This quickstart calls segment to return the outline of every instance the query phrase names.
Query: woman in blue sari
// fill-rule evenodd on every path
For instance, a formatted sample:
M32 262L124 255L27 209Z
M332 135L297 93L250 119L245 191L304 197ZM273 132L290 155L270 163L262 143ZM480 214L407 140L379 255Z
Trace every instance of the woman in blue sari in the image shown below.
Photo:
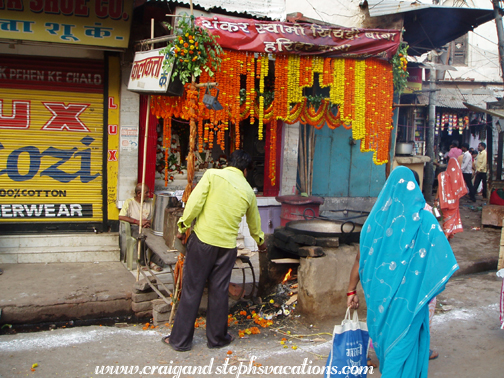
M360 240L359 276L363 287L367 306L367 323L370 336L380 364L380 369L383 378L427 378L430 340L428 303L435 296L444 290L445 284L458 267L449 243L434 216L425 209L425 200L411 170L405 167L397 167L390 175L362 229ZM349 306L358 307L358 299L354 292L355 288L349 287Z

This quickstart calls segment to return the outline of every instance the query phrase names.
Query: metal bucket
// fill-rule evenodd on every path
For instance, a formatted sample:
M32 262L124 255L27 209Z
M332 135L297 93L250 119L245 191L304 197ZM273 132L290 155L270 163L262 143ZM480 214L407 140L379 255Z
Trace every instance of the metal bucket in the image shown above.
M174 193L169 191L160 191L155 193L155 202L153 216L152 226L152 230L154 234L159 236L163 236L164 216L164 211L166 207L175 207L178 205L178 201Z

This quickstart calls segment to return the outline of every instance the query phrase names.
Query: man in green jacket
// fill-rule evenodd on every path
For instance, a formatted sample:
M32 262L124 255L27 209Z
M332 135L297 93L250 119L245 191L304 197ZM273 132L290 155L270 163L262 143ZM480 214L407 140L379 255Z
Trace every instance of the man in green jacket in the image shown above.
M164 337L163 341L178 351L187 351L191 349L194 331L194 326L205 285L208 280L208 305L206 322L207 346L211 348L219 348L230 344L234 339L228 332L228 294L230 278L237 254L236 241L241 220L245 214L251 235L258 245L259 252L265 252L264 234L261 230L261 223L255 195L245 177L252 166L252 159L245 151L237 150L230 155L228 168L207 170L189 197L183 214L178 223L180 237L191 225L192 221L196 219L193 231L188 240L187 245L182 292L171 335Z

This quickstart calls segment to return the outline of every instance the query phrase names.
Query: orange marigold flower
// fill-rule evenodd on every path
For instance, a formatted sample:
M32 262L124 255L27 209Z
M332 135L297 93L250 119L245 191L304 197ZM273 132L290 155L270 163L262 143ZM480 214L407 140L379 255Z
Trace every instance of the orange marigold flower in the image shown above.
M183 45L186 49L189 45L188 43L184 43Z
M228 350L227 353L229 355L233 354L234 353L230 350Z

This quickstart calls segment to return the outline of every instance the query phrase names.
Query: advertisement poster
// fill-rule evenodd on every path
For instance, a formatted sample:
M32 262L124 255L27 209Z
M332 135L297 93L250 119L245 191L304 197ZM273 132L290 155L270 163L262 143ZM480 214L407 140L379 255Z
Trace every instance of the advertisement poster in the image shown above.
M0 66L0 222L58 222L103 221L102 203L103 193L103 76L103 62L88 60L84 66L81 60L50 58L38 58L36 63L21 56L3 56ZM67 85L75 79L72 85Z

